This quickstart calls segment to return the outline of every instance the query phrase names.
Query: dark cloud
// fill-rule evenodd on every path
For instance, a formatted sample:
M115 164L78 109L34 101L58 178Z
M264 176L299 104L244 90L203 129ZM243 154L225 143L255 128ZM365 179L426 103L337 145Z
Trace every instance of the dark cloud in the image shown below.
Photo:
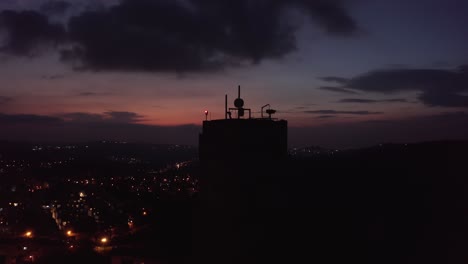
M197 144L197 140L200 129L198 126L191 125L171 126L156 126L140 124L135 123L143 117L135 113L127 112L108 112L101 114L77 113L70 113L57 116L46 116L22 114L0 114L0 138L7 140L54 141L59 142L105 140L116 140L146 142L169 144Z
M383 114L383 112L379 112L363 111L348 111L330 110L312 110L308 111L304 111L304 113L311 114L333 115L341 114L352 115L370 115Z
M319 89L324 90L335 92L341 93L352 94L359 94L356 92L351 90L338 87L319 87Z
M341 1L331 0L302 0L296 2L306 9L312 19L325 28L328 33L337 34L343 34L345 35L353 33L357 30L357 26L355 22L349 15L342 5L337 4ZM289 0L284 0L285 4ZM293 0L288 2L294 2Z
M462 70L462 68L452 70L438 69L403 69L387 70L373 71L351 79L346 85L351 88L359 90L386 93L412 90L413 91L436 92L456 93L468 89L468 72Z
M296 110L305 110L309 109L314 106L316 106L316 104L312 103L308 103L306 104L302 104L304 105L297 106L289 110L285 111L280 111L283 113L287 112L294 113L298 111Z
M13 98L5 96L0 96L0 105L5 104L13 100Z
M454 107L468 107L468 96L464 95L455 94L455 93L433 92L424 92L423 94L419 96L419 99L427 105L431 106Z
M82 92L77 95L82 96L94 96L99 95L99 94L92 92Z
M408 102L408 100L401 98L395 98L393 99L389 99L379 100L376 101L380 102L390 102L388 103L396 102L400 102L404 103Z
M39 49L44 45L55 45L64 40L65 36L65 29L60 25L51 23L46 16L34 11L14 11L6 10L0 12L0 30L6 32L6 37L5 44L0 47L0 52L20 56L33 56L37 54Z
M55 117L48 116L44 116L28 114L15 114L11 115L7 114L1 114L0 112L0 124L5 125L3 126L12 125L22 124L31 125L48 125L61 124L63 120L59 118ZM32 131L28 131L29 134Z
M105 117L101 114L97 114L85 113L76 112L78 113L68 113L61 115L61 118L68 122L83 123L90 123L103 122Z
M112 123L119 123L132 124L144 121L144 116L131 112L126 112L110 111L102 114L84 113L69 113L61 115L61 117L68 122L91 123L99 122Z
M385 93L385 94L408 91L417 91L422 92L418 100L429 106L454 107L468 107L468 96L461 94L468 91L468 70L466 64L454 69L396 69L372 71L348 80L345 84L336 88L343 89L349 88L369 92Z
M344 84L348 83L349 79L341 77L331 76L327 76L329 77L322 77L318 79L320 79L327 82L334 82L340 84Z
M108 93L104 93L88 92L82 92L77 95L79 96L89 97L94 96L105 96L110 94Z
M66 12L71 6L71 4L69 2L57 0L52 0L43 4L40 8L41 12L42 12L49 15L60 15Z
M40 78L47 80L56 80L65 78L65 75L61 74L55 74L51 75L44 75Z
M153 142L151 143L197 144L197 140L200 130L199 126L191 125L173 126L169 127L127 123L121 123L100 121L105 114L88 114L82 113L81 117L76 112L70 120L63 117L30 115L16 115L0 114L0 138L7 140L54 141L60 142L71 141L112 140ZM427 141L433 140L468 139L468 114L463 112L450 112L432 116L423 116L399 120L375 120L371 122L357 122L342 124L330 124L307 127L290 127L288 132L290 145L318 145L326 147L334 147L343 148L368 146L388 142L401 143Z
M368 99L350 98L346 98L348 99L342 99L337 102L344 103L384 103L403 102L408 102L406 101L408 100L399 98L391 99L376 100Z
M307 106L299 106L294 108L296 110L302 110L310 108Z
M136 113L130 112L119 112L112 111L103 113L107 116L104 118L108 121L112 122L125 123L135 123L143 121L144 117L143 116Z
M68 26L70 38L75 43L74 48L62 51L62 58L66 61L72 61L79 64L85 69L98 70L153 71L198 71L219 69L231 65L256 64L267 58L280 58L296 49L295 31L296 26L288 20L284 11L288 8L296 8L316 22L328 33L338 35L346 35L354 33L357 29L356 24L345 10L340 1L308 0L276 0L272 1L256 0L194 0L180 1L158 0L123 0L121 3L106 10L86 12L71 19Z
M468 114L461 112L455 112L453 113L442 113L438 115L430 116L423 116L398 120L377 120L362 122L357 122L342 124L329 124L310 127L290 127L289 132L289 145L317 145L325 147L338 148L351 148L375 145L381 143L404 143L428 141L441 140L468 140Z

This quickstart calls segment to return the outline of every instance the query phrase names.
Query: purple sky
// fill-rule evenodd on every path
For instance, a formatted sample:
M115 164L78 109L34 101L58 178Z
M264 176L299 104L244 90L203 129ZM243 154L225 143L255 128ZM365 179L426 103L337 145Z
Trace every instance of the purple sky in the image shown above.
M230 1L226 0L132 0L116 1L76 0L60 1L38 0L1 0L0 6L0 139L13 140L65 141L110 139L137 140L160 143L196 143L204 110L208 108L213 119L223 117L224 94L229 93L232 102L239 83L247 106L259 112L261 106L268 103L278 110L277 117L289 120L291 145L319 145L329 147L355 147L387 142L408 142L443 139L468 139L468 16L468 2L463 0L375 0L333 1L311 0L273 1L251 0Z

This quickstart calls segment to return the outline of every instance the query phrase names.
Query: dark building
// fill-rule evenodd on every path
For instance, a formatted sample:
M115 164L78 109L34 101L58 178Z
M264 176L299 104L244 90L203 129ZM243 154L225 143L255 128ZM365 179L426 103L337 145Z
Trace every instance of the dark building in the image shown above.
M202 172L200 177L199 208L195 239L196 252L201 254L202 262L215 263L246 263L259 261L255 258L261 255L261 248L264 244L266 228L262 212L278 206L279 191L275 189L282 166L287 158L287 121L274 119L272 115L277 112L266 105L262 108L262 118L251 118L251 109L244 108L244 103L240 96L240 86L239 95L234 102L235 108L228 108L226 95L226 119L203 121L203 130L199 138L199 153Z
M267 174L276 170L277 166L284 162L287 157L287 120L275 120L272 116L276 111L269 108L265 112L269 116L264 118L264 110L268 105L262 106L262 118L251 118L251 109L244 108L244 102L240 97L240 86L239 88L239 96L234 102L236 108L228 108L226 94L225 119L205 121L203 123L203 130L199 137L199 155L202 168L203 176L200 180L200 196L214 202L223 202L222 198L242 197L241 193L245 193L248 188L254 188L251 183L258 181L265 183L268 179ZM249 112L248 117L244 118L246 112ZM238 175L232 176L233 172Z
M235 161L239 166L243 162L248 162L253 160L266 162L284 158L287 154L287 121L283 120L278 121L271 119L254 119L230 119L207 121L203 121L203 132L199 138L200 160L203 164L208 164L214 161L231 163Z
M249 163L253 159L267 162L279 159L284 159L287 155L287 121L273 119L272 116L276 111L269 108L265 112L269 117L264 117L264 109L268 104L261 108L262 118L251 118L251 109L244 108L244 102L240 97L240 86L239 89L239 96L234 102L236 108L227 108L227 94L226 96L225 119L217 120L203 121L203 131L200 135L199 139L200 159L203 165L209 165L214 161L228 164L232 162L237 162L236 166L242 166L245 162ZM244 118L245 112L249 112L249 118ZM236 117L232 117L234 110Z

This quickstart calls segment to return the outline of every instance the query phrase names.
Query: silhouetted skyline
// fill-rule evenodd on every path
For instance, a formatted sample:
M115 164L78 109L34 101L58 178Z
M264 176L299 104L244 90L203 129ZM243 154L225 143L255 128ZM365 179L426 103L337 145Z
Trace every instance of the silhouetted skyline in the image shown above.
M368 146L385 142L413 142L447 139L468 139L468 129L468 60L466 31L468 3L462 0L370 1L337 1L301 0L257 1L183 0L179 1L149 0L21 0L0 1L0 140L62 141L119 140L190 144L196 144L205 110L209 110L212 119L223 118L223 96L227 93L235 96L235 87L240 84L254 116L259 117L260 106L270 102L278 110L277 117L288 120L290 145L317 145L340 148Z

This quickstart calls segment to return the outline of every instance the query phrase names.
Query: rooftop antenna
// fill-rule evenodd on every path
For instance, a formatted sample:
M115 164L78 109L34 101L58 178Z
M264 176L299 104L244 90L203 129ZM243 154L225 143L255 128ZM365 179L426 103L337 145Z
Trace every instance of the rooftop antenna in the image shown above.
M239 120L241 116L244 116L244 110L243 105L244 107L244 102L242 98L241 100L240 93L240 84L238 87L238 98L236 98L234 102L234 106L237 108L238 114L238 118Z
M269 107L270 110L270 104L267 104L261 107L261 116L262 120L264 117L264 109L265 107Z
M269 119L272 119L271 115L276 113L276 110L272 109L267 109L266 112L269 116Z
M264 116L264 108L267 107L269 108L265 111L268 115L268 119L272 120L272 115L276 113L277 111L273 109L270 108L270 104L265 104L267 105L262 106L261 111L261 116L263 120Z
M228 117L228 96L226 93L225 98L225 119L229 118Z

